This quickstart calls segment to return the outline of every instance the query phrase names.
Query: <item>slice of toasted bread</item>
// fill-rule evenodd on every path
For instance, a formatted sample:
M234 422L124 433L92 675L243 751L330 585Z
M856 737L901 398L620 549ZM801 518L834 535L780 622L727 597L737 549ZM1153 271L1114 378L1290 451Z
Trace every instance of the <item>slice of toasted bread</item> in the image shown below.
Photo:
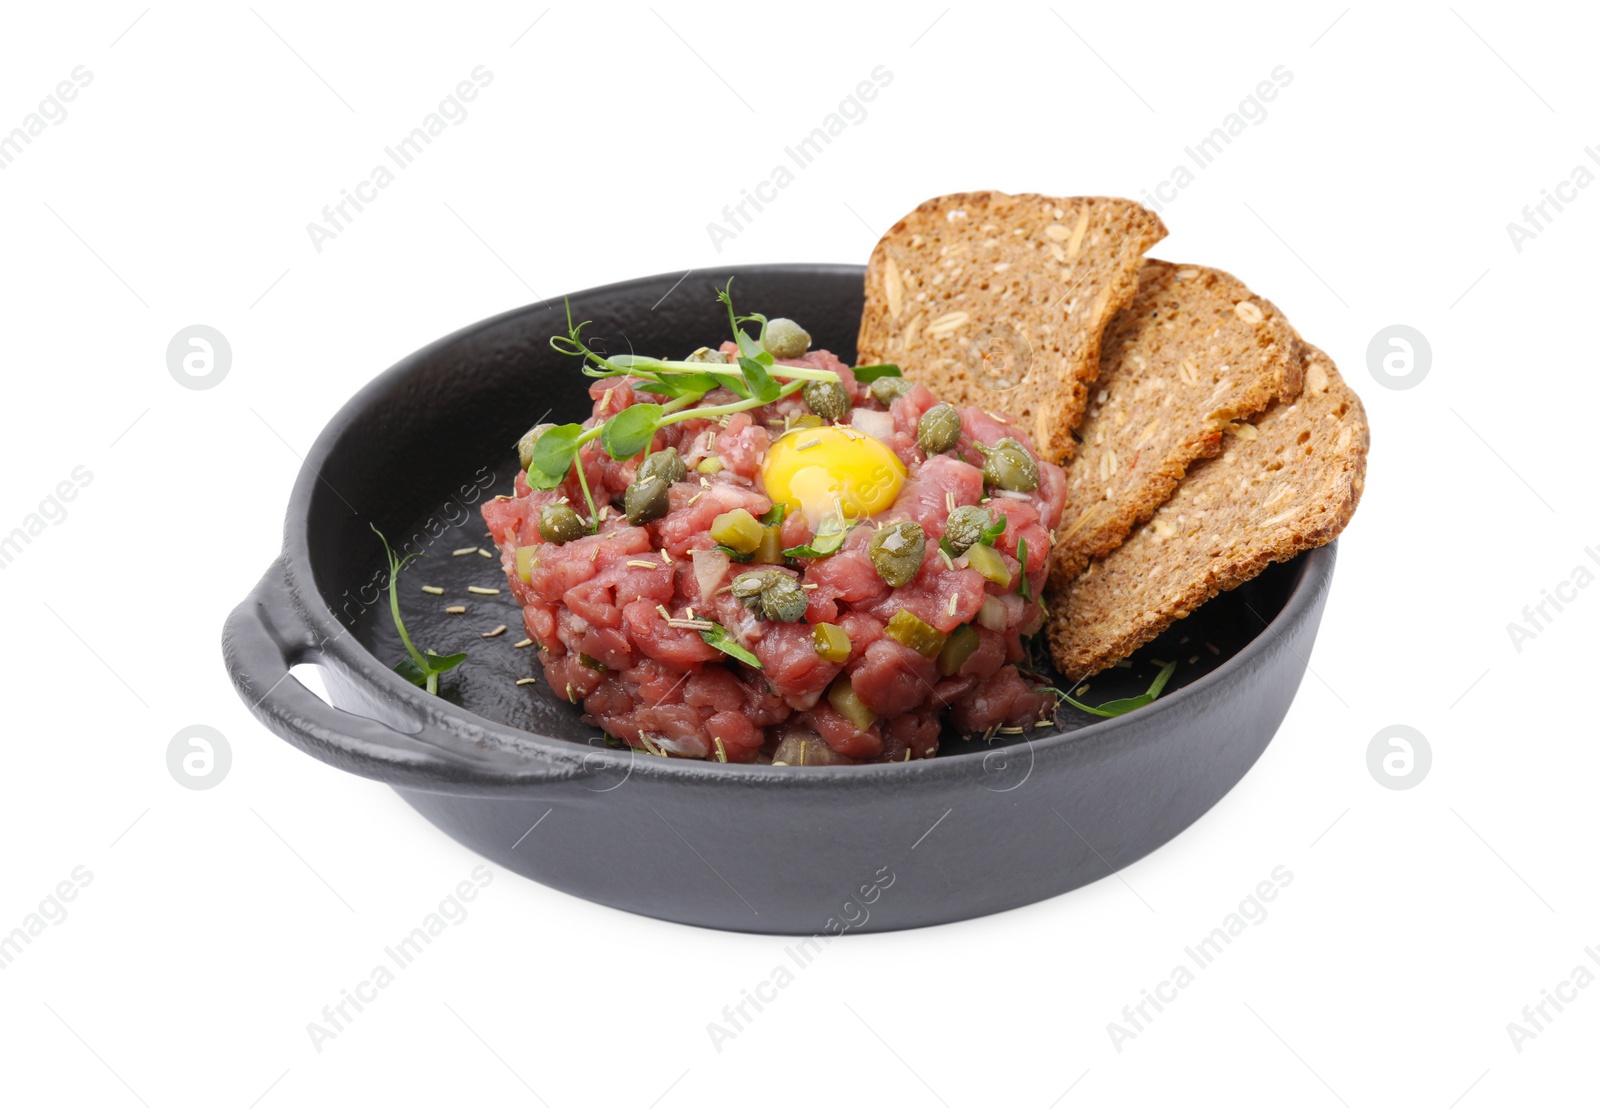
M1094 382L1079 433L1082 443L1068 470L1068 498L1052 561L1052 580L1060 587L1119 544L1132 528L1149 518L1179 484L1192 461L1218 453L1224 432L1238 419L1252 416L1277 399L1292 399L1301 389L1302 358L1294 330L1278 310L1224 271L1147 259L1142 266L1137 297L1112 320L1102 343L1099 378Z
M1304 344L1304 390L1296 400L1273 405L1253 423L1228 436L1221 456L1198 461L1153 519L1050 598L1049 642L1056 667L1074 681L1111 666L1214 596L1254 577L1268 565L1333 540L1349 522L1362 492L1369 435L1364 409L1325 353Z
M1142 254L1167 233L1159 217L1132 201L1113 198L1059 198L985 191L941 196L926 201L894 225L875 247L868 265L865 308L858 339L859 363L894 362L941 400L1007 414L1033 433L1036 450L1050 460L1063 461L1074 453L1072 431L1081 418L1088 383L1098 375L1101 335L1113 315L1135 297Z

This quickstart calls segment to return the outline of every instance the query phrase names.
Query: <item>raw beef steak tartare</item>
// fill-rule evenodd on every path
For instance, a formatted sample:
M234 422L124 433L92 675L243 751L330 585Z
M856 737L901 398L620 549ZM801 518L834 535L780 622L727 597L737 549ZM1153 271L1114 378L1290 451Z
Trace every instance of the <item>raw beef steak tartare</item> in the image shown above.
M890 366L853 371L788 320L731 316L738 340L678 362L601 357L582 346L577 326L568 340L591 362L593 413L584 424L536 428L523 439L515 492L481 506L550 688L585 710L586 719L634 748L686 758L795 765L847 764L929 758L937 751L943 716L964 736L1034 725L1052 712L1056 697L1017 669L1028 660L1023 644L1044 622L1038 598L1066 497L1062 470L1035 458L1021 429L985 411L942 404ZM759 321L759 340L738 328Z

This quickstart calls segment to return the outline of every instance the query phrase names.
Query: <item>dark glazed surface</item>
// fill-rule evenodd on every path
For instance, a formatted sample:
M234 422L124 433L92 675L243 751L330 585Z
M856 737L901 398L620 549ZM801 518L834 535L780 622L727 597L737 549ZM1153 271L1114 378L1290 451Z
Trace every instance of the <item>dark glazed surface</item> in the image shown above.
M936 760L803 771L668 760L593 747L576 711L538 685L514 686L515 677L537 674L530 649L514 649L521 623L506 599L466 595L465 585L502 586L497 561L448 552L485 539L475 505L512 484L515 438L548 409L556 422L587 413L586 381L547 342L565 321L559 302L512 312L468 328L411 356L367 386L326 428L304 466L286 519L284 555L230 618L223 637L230 673L251 711L282 736L326 763L395 785L416 808L465 845L529 877L609 905L669 919L736 930L828 934L833 928L894 929L970 917L1045 898L1101 877L1158 847L1197 819L1247 771L1280 724L1309 656L1333 564L1332 546L1299 558L1206 606L1136 657L1138 666L1097 676L1085 701L1141 692L1153 671L1149 659L1180 659L1169 695L1147 709L1108 722L1071 712L1067 732L951 745ZM653 277L573 296L573 311L616 349L676 357L727 332L710 290L728 277L712 272ZM861 268L824 264L737 269L738 305L794 318L848 361L861 308ZM396 542L415 536L429 554L404 574L402 603L418 642L472 655L433 699L389 670L399 653L381 591L385 569L369 520ZM318 662L340 709L331 709L284 672L290 662ZM451 590L443 599L420 594L425 581ZM476 635L502 622L511 630L493 641ZM464 618L442 613L451 602L469 606Z

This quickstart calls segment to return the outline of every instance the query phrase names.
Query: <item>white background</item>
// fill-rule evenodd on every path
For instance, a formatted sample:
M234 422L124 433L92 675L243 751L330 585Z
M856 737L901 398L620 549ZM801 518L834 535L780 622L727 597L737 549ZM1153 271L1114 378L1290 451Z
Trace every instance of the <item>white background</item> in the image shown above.
M93 81L0 175L5 396L0 535L18 526L80 464L93 481L0 577L8 725L0 821L0 930L16 926L80 864L94 879L0 976L0 1105L9 1111L224 1113L630 1111L1140 1112L1213 1101L1239 1112L1508 1112L1591 1099L1600 989L1589 987L1518 1053L1506 1026L1600 948L1592 702L1600 589L1587 588L1519 649L1506 627L1600 548L1593 498L1595 245L1600 187L1587 188L1518 252L1505 228L1600 145L1592 82L1595 27L1573 6L1220 5L906 6L506 6L137 3L9 6L0 33L0 130L16 126L79 64ZM1274 744L1236 790L1182 837L1114 878L1027 909L955 926L838 941L721 1053L706 1026L783 961L783 940L673 926L593 906L498 871L469 913L319 1054L306 1028L477 864L381 787L316 764L255 723L225 680L217 642L223 617L277 553L282 512L302 454L334 411L370 377L431 339L500 310L613 279L727 262L864 261L879 232L927 195L970 188L1141 196L1280 64L1294 76L1273 104L1162 213L1173 233L1156 254L1228 268L1276 302L1362 392L1374 431L1366 498L1349 532L1310 673ZM479 64L494 75L469 112L319 254L305 230ZM870 109L720 254L705 228L880 64L894 75ZM1294 875L1267 913L1119 1053L1106 1029L1279 864ZM1366 367L1368 341L1397 322L1424 332L1434 355L1426 381L1406 392L1381 386ZM193 392L168 375L168 339L199 322L227 335L234 362L220 386ZM167 772L168 740L199 722L231 743L232 771L211 791L185 790ZM1431 742L1432 768L1410 791L1382 787L1366 762L1373 734L1399 722Z

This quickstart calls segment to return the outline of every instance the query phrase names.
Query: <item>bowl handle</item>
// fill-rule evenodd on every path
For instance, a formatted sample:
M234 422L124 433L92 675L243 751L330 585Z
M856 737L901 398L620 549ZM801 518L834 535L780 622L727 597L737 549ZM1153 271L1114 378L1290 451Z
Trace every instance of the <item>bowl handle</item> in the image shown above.
M279 557L247 598L229 615L223 630L223 653L232 682L254 716L274 732L307 753L335 767L397 786L488 796L518 793L518 789L583 777L584 765L557 755L539 755L537 748L501 738L493 730L458 717L444 700L428 702L426 712L412 705L404 713L422 721L420 729L410 733L328 704L289 673L292 665L324 662L325 645L307 619L301 593L287 573L285 558ZM333 640L348 637L341 625Z

